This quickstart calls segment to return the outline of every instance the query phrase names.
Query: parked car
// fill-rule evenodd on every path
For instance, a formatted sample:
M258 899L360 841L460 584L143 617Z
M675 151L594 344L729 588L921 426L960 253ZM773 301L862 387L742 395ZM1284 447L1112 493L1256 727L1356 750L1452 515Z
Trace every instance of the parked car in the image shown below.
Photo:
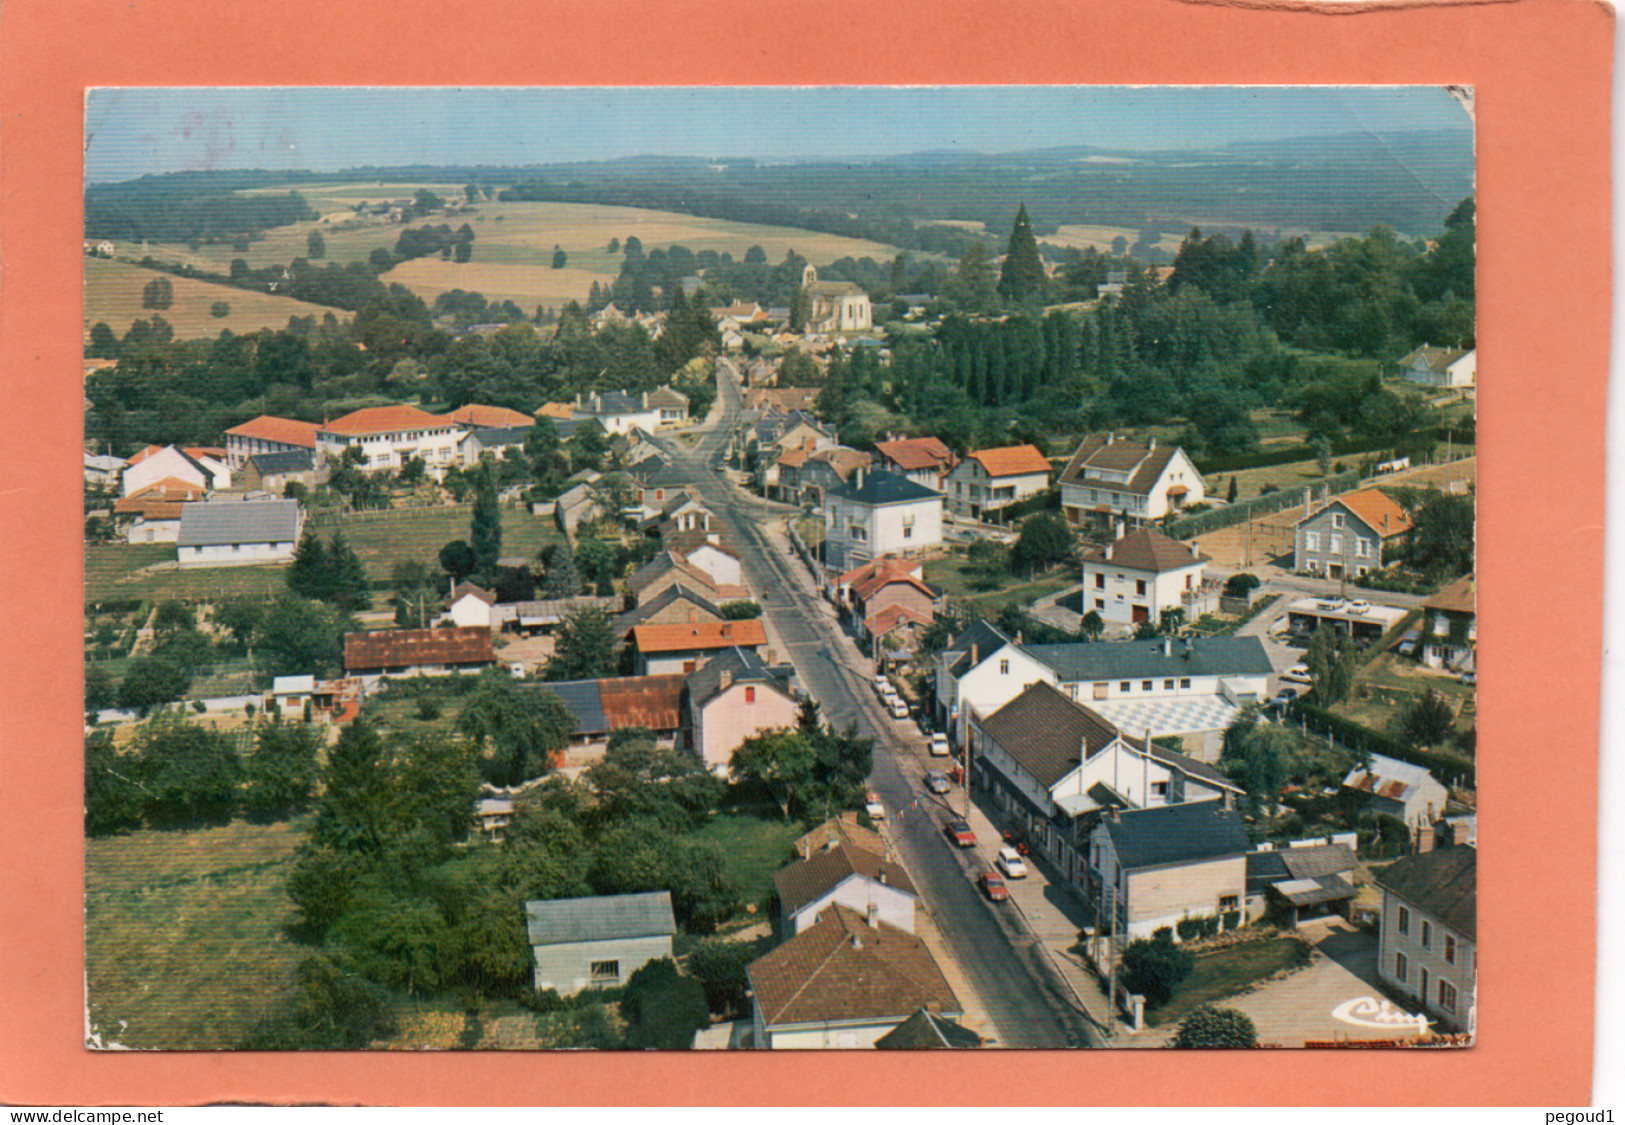
M881 695L894 690L887 676L877 673L872 680L872 685L875 691Z
M1283 687L1271 698L1270 703L1277 706L1284 706L1296 700L1299 694L1297 688L1287 687Z
M930 741L929 752L932 756L948 756L952 753L946 733L936 732L931 735Z
M973 831L967 821L960 819L956 819L945 822L944 830L949 839L957 846L963 848L975 847L976 839Z
M979 885L990 901L999 902L1007 900L1009 896L1008 889L1003 878L998 873L991 871L984 871L979 878Z
M1002 834L1002 838L1007 845L1013 848L1019 855L1025 856L1029 854L1030 848L1023 834L1015 830L1005 830Z
M885 820L886 815L885 808L876 793L871 791L866 794L865 811L873 821Z
M907 704L901 697L894 694L890 697L888 705L891 714L894 718L901 719L906 719L909 715L909 709Z
M944 794L950 792L951 786L947 776L940 771L927 771L924 778L925 787L931 792L937 794Z
M1000 849L996 861L998 867L1007 878L1014 879L1021 879L1027 876L1028 870L1021 856L1013 847L1005 846Z
M1461 674L1459 679L1462 684L1470 686L1476 686L1476 671L1469 671Z
M1278 676L1279 680L1284 683L1310 684L1312 682L1307 665L1301 661L1294 664Z

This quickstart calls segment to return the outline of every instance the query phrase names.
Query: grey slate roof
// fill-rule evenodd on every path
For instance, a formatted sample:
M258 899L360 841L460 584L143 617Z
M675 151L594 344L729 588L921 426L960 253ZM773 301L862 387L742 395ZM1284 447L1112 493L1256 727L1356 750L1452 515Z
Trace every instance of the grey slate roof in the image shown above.
M722 690L722 677L725 672L731 675L730 685L743 682L758 683L772 683L775 679L766 665L754 651L735 646L723 651L712 657L687 677L687 689L695 705L703 704Z
M1273 669L1261 639L1255 636L1196 637L1172 642L1170 655L1164 655L1163 642L1145 640L1022 645L1022 650L1055 672L1062 683L1069 683L1123 679L1270 674Z
M299 504L292 500L267 501L221 501L182 504L178 543L180 547L259 543L294 542L299 536Z
M846 502L874 506L942 498L941 493L917 483L904 476L885 470L871 470L864 471L862 485L845 484L838 486L832 485L827 491L827 496Z
M672 935L676 928L669 891L647 893L525 902L525 909L529 943L533 946Z
M1377 884L1397 897L1438 919L1442 924L1476 941L1476 848L1465 845L1457 845L1403 858L1393 863L1376 877Z
M1074 701L1054 687L1042 681L1028 686L1022 693L981 722L981 730L1043 786L1052 786L1081 764L1085 755L1093 756L1119 736L1116 727Z
M482 428L471 433L469 439L485 448L493 448L523 444L531 430L530 426L513 426L496 428Z
M936 1015L922 1007L901 1024L874 1042L875 1048L885 1050L961 1049L980 1048L983 1042L981 1036L953 1021Z
M1233 855L1240 856L1248 851L1249 841L1238 812L1224 808L1221 800L1208 800L1126 811L1102 821L1121 865L1126 870L1199 862Z
M972 669L971 650L975 646L977 662L983 660L1011 642L1002 632L984 619L978 618L953 638L945 650L945 655L949 657L948 666L950 672L956 675Z
M555 682L540 684L533 689L549 691L556 695L569 713L576 720L576 735L590 737L605 733L609 726L603 711L598 679L579 681Z
M1281 848L1268 851L1249 852L1246 858L1248 888L1250 893L1258 893L1271 884L1287 880L1328 878L1352 871L1356 865L1355 855L1347 846L1339 844L1300 848Z
M301 449L277 452L255 454L247 460L263 475L268 475L309 471L314 468L314 451Z
M679 599L689 602L700 608L715 620L722 620L720 607L702 593L691 589L679 579L663 590L652 600L616 616L612 621L612 628L618 637L624 639L632 629Z

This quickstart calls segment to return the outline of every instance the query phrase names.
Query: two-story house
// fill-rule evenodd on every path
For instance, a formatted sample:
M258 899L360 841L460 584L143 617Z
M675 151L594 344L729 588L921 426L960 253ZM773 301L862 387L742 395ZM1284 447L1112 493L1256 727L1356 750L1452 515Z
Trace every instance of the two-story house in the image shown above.
M875 447L878 459L877 467L896 473L928 488L944 492L948 475L958 463L958 459L949 447L937 437L926 436L877 442Z
M1082 603L1085 614L1092 610L1108 623L1131 624L1159 621L1162 611L1191 605L1202 595L1204 566L1211 560L1194 545L1181 543L1152 528L1142 528L1082 555Z
M837 576L831 575L830 596L836 605L851 615L861 641L869 641L904 621L923 627L932 624L939 595L923 581L921 564L914 560L882 558Z
M238 469L253 455L302 451L314 455L316 448L316 436L321 424L266 415L262 415L225 431L227 462L232 471Z
M1401 993L1415 998L1431 1019L1448 1031L1476 1032L1476 847L1456 845L1402 858L1385 868L1375 879L1382 892L1377 973L1383 982Z
M1176 927L1181 918L1219 916L1239 925L1247 893L1247 855L1250 844L1240 815L1223 800L1202 800L1141 809L1111 810L1098 817L1087 839L1083 890L1097 918L1115 917L1115 931L1130 938L1150 937L1157 929Z
M713 772L727 777L734 751L747 739L773 728L795 728L799 717L799 704L787 686L772 674L754 650L736 647L719 652L687 677L683 703L687 747L695 752Z
M1400 539L1412 530L1413 524L1406 511L1379 488L1364 488L1332 499L1294 525L1294 571L1333 579L1354 578L1382 568L1383 547Z
M992 624L979 618L957 635L936 656L935 687L938 723L947 729L955 747L965 745L971 720L992 714L1022 692L1028 685L1039 682L1056 683L1055 671L1034 658Z
M844 572L883 556L914 557L941 544L942 495L892 472L858 469L848 483L825 490L822 506L825 528L825 565Z
M843 842L788 864L774 874L774 885L780 901L783 932L790 937L812 926L826 909L837 902L873 922L877 920L913 934L918 895L904 870L899 865L875 853Z
M357 448L362 456L361 469L367 472L396 472L414 457L421 460L429 476L439 479L461 459L460 445L468 430L458 424L408 405L359 409L323 424L316 434L318 458L332 465L338 463L348 448Z
M1039 449L1031 444L973 451L950 472L947 480L946 497L951 511L956 515L979 519L1049 488L1050 464Z
M1067 520L1076 526L1094 525L1108 528L1123 520L1136 527L1205 500L1204 478L1181 448L1158 444L1154 438L1142 444L1110 433L1085 437L1060 475L1061 503Z
M1476 578L1469 574L1447 585L1423 602L1426 642L1419 655L1422 661L1430 667L1458 672L1476 671Z

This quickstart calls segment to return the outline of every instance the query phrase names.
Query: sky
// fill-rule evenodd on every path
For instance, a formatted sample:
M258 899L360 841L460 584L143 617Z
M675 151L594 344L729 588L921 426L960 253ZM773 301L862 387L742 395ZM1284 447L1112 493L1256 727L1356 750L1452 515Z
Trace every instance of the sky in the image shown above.
M86 178L91 184L175 171L255 168L322 171L415 164L517 166L650 155L787 160L818 158L862 159L935 150L1010 152L1064 145L1140 150L1210 147L1236 141L1348 132L1471 128L1468 112L1442 87L1264 87L1162 88L1028 86L1024 87L620 88L137 88L91 90L86 97Z

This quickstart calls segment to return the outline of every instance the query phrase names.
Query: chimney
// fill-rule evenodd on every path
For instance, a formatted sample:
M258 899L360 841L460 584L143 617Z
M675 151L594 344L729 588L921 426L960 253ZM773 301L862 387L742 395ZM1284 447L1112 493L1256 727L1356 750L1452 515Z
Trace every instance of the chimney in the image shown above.
M1110 432L1106 436L1106 440L1105 444L1109 446L1113 444L1115 440L1115 434Z
M978 662L978 645L973 643L970 650L971 660L971 667L975 667Z
M1113 560L1113 551L1115 544L1113 543L1106 546L1104 554L1105 560L1109 562Z
M1436 831L1435 826L1430 822L1425 822L1417 829L1416 848L1417 854L1425 854L1434 850Z
M1116 804L1110 805L1110 818L1112 823L1120 823L1120 809Z
M869 902L866 914L866 921L869 926L874 927L878 924L878 905L872 902ZM854 948L859 948L856 944Z
M1162 655L1165 657L1171 657L1172 653L1172 637L1166 635L1162 641Z
M1126 523L1122 520L1116 520L1114 526L1114 539L1120 539L1124 537L1126 533Z
M1196 543L1193 540L1189 545L1192 558L1195 559L1200 557L1200 552Z
M1303 505L1307 515L1312 507L1312 494L1311 487L1307 485L1303 487Z
M719 691L725 691L730 687L733 681L733 673L728 670L724 670L719 675Z

